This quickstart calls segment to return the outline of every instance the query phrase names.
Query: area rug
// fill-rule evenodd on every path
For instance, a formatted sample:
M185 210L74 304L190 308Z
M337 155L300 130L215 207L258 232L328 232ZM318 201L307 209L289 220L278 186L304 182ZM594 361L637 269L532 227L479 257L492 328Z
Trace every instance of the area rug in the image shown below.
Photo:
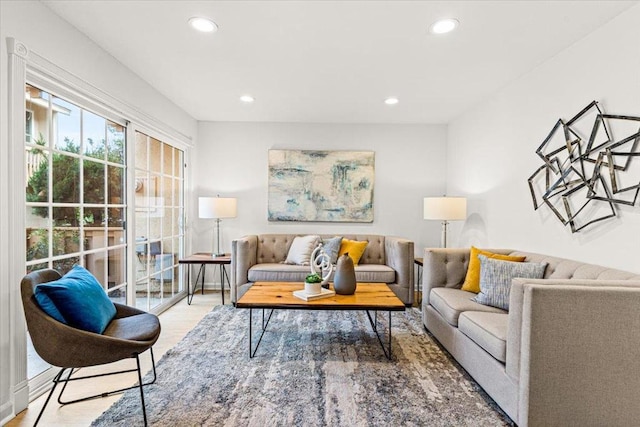
M158 382L144 389L150 426L467 426L499 426L512 424L479 387L433 340L423 328L419 310L393 313L393 360L387 360L364 312L279 310L275 312L255 357L250 360L248 346L248 310L218 305L198 325L157 363ZM94 422L92 426L142 426L139 392L135 389L127 392Z

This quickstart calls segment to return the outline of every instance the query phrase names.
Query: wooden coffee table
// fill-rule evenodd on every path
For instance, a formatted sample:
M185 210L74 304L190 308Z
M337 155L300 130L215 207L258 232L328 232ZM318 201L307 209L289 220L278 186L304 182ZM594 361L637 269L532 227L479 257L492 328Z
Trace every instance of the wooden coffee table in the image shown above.
M236 308L249 308L249 356L253 359L275 309L326 310L364 310L387 358L391 360L391 311L405 311L405 305L385 283L358 283L356 293L352 295L339 295L307 302L294 296L293 291L303 289L304 283L280 282L257 282L236 302ZM380 333L377 320L377 311L388 311L388 344L386 348ZM262 309L262 330L254 349L252 344L253 336L253 309ZM265 310L271 311L265 317Z

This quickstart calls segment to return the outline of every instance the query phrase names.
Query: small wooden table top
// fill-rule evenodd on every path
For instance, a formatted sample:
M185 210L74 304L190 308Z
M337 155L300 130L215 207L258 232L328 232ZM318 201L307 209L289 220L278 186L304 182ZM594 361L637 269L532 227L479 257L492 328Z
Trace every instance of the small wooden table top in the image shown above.
M231 264L231 259L230 255L224 254L226 255L214 257L211 253L195 253L179 260L179 264Z
M405 311L405 305L385 283L358 283L356 293L352 295L337 295L310 301L305 301L294 296L293 291L304 289L304 284L300 282L255 282L251 287L236 303L236 307L240 308L295 309L324 310L370 310L393 311Z

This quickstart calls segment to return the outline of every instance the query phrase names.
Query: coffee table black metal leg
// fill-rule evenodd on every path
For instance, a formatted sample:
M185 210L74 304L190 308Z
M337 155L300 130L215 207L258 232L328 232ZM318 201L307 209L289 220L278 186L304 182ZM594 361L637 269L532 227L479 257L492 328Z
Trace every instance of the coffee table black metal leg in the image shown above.
M265 309L262 309L262 330L259 339L254 349L252 345L253 332L252 328L253 318L252 314L254 310L250 308L249 311L249 357L252 358L254 357L256 353L266 329L274 311L274 309L271 309L265 324Z
M388 346L386 347L378 330L377 325L377 311L374 311L374 315L373 319L369 310L366 311L366 312L371 325L373 330L376 335L384 353L387 359L391 361L392 353L392 343L391 320L391 311L388 311Z

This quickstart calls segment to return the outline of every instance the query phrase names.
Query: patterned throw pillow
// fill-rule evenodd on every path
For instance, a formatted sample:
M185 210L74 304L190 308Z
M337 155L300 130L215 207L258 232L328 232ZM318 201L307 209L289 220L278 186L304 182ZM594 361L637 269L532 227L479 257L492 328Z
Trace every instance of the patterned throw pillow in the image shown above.
M330 258L332 264L336 264L339 251L341 246L342 238L340 235L335 237L323 240L323 248L325 252Z
M462 290L476 293L476 294L480 292L480 262L477 255L484 255L490 258L507 261L524 262L526 257L522 256L512 256L500 254L496 254L491 252L482 250L472 246L470 250L470 256L468 268L465 280L462 286Z
M543 278L547 263L520 262L504 261L492 259L484 255L478 255L481 264L480 273L480 293L475 297L472 300L481 304L508 310L511 283L513 278L527 278L538 279Z

